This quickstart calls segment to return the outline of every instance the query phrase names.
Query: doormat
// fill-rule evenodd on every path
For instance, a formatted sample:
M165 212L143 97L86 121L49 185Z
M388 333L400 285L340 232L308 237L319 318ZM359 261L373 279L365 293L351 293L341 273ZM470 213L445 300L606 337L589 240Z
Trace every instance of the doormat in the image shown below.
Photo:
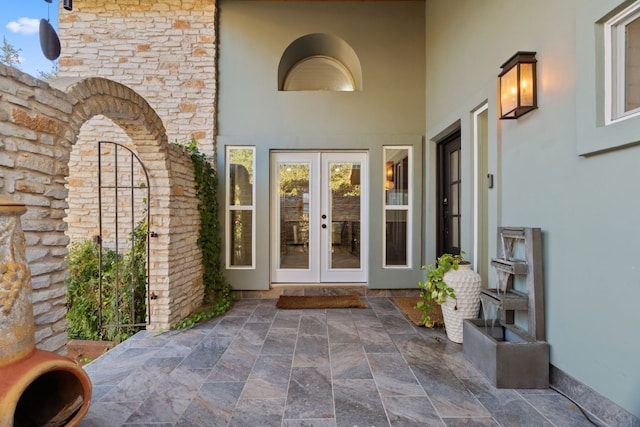
M393 301L408 319L413 323L419 326L424 326L422 319L422 310L414 307L422 299L419 297L392 297ZM429 312L430 317L435 327L443 326L444 324L440 305L434 303Z
M313 309L336 308L367 308L367 304L363 303L358 295L344 295L322 296L293 296L281 295L275 306L281 309Z

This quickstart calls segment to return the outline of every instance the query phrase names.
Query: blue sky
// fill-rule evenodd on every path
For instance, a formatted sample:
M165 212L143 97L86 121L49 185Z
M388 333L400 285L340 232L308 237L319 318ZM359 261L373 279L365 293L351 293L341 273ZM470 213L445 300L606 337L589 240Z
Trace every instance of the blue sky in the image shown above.
M0 8L0 44L2 40L2 36L6 37L7 42L20 50L21 62L19 69L38 78L39 71L48 72L52 71L52 63L43 54L40 47L39 34L39 25L40 19L48 19L57 32L58 24L58 0L52 0L52 3L48 3L44 0L0 0L3 4ZM72 12L62 11L67 14Z

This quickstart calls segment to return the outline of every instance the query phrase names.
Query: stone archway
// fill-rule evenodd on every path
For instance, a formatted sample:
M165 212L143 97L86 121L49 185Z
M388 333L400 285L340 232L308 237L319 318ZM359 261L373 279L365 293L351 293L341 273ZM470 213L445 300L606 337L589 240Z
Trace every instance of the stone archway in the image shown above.
M158 236L152 243L150 288L157 297L150 308L153 322L149 329L167 329L170 324L189 315L201 304L203 295L201 253L197 245L199 222L191 159L182 149L169 143L162 120L139 94L124 85L101 78L78 79L60 78L49 84L12 68L0 64L0 143L0 194L26 205L27 211L21 218L25 238L27 259L31 270L36 343L39 349L62 352L67 341L66 300L67 255L69 239L66 234L67 184L70 156L82 125L93 117L103 115L122 128L135 145L138 153L149 169L150 183L154 188L150 210L152 227Z
M153 297L149 309L151 321L149 329L157 330L169 328L170 324L192 312L202 301L201 255L196 243L199 221L194 189L193 175L189 159L180 148L168 143L166 132L161 119L143 98L133 90L117 82L100 78L76 79L63 78L53 81L52 85L64 91L71 100L70 124L71 144L76 143L82 125L96 116L102 115L122 129L131 140L149 175L151 192L150 227L157 236L150 242L149 291Z

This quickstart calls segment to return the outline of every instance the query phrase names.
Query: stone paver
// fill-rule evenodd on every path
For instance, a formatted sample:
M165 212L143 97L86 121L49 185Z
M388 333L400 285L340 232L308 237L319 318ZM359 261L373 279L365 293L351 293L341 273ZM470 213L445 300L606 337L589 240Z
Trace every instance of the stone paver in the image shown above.
M553 390L538 390L532 395L514 390L496 389L464 358L461 345L450 342L442 330L416 327L385 297L369 297L367 309L293 310L276 310L274 300L241 300L225 315L185 331L173 331L159 334L143 331L85 366L94 386L94 392L89 412L80 425L84 427L145 426L315 426L319 427L408 426L514 426L529 425L552 426L586 426L591 425L577 407Z

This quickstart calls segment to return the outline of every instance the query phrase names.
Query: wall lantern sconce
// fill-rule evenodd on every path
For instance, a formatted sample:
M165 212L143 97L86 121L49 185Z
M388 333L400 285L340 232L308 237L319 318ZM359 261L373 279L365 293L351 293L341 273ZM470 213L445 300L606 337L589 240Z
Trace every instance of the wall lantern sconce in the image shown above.
M516 119L529 112L537 108L536 65L536 52L525 52L519 51L501 66L502 70L499 75L500 95L500 119Z
M394 163L392 162L387 162L386 164L385 181L385 189L388 190L393 189L395 185L394 178Z

